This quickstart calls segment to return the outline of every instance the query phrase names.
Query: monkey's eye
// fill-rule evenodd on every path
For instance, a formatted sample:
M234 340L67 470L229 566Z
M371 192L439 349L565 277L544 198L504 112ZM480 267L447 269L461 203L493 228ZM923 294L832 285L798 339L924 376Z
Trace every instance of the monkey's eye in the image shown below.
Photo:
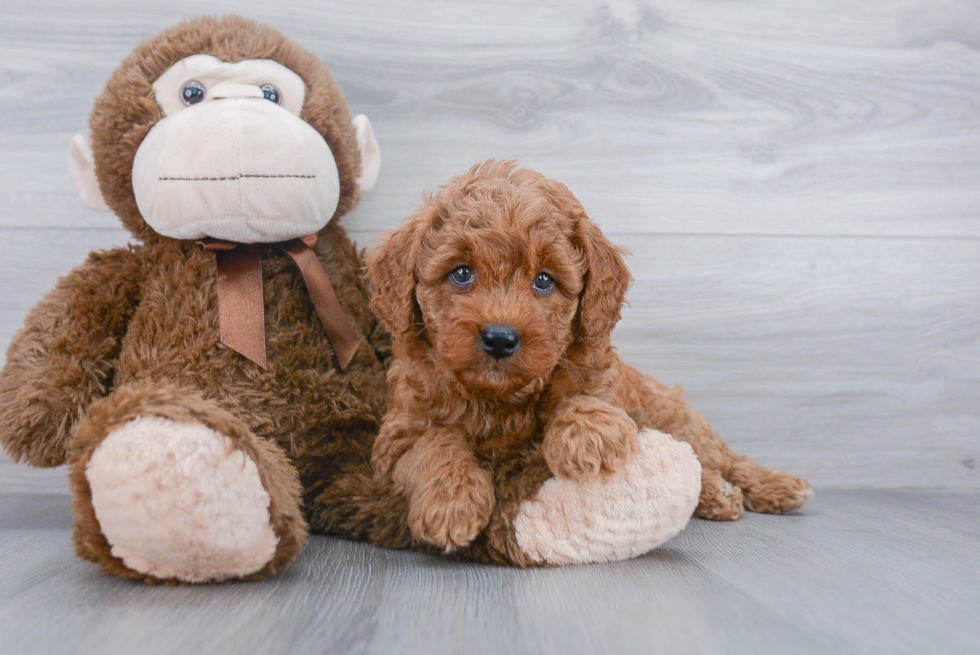
M204 100L206 92L205 87L199 82L191 80L185 83L180 90L181 98L182 102L186 105L191 105L196 104Z
M538 292L544 294L553 290L555 286L555 281L551 276L541 271L535 278L532 283L533 289Z
M465 288L472 284L474 277L472 269L467 265L463 265L454 269L449 276L452 283L459 288Z
M260 87L264 95L265 99L269 100L279 105L281 101L281 96L279 91L274 85L270 84L266 84Z

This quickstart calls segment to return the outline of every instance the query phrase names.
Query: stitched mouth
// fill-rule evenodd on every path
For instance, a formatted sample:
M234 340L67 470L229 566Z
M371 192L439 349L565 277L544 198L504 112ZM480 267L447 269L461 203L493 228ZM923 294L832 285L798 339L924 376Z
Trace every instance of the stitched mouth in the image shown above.
M239 174L234 176L216 177L159 177L158 181L234 181L247 178L289 178L312 179L316 177L315 175L285 174Z

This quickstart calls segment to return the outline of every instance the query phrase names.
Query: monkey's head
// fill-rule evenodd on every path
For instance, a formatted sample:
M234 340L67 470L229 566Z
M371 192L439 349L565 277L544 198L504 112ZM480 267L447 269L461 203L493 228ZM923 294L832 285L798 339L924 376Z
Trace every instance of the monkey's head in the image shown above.
M351 119L343 94L327 69L313 56L272 28L234 16L221 19L199 18L172 27L140 45L111 76L90 117L91 141L80 134L71 141L70 168L75 185L88 207L113 210L135 236L145 239L157 234L176 239L215 238L245 243L276 242L312 234L349 211L377 179L381 156L369 122L363 114Z

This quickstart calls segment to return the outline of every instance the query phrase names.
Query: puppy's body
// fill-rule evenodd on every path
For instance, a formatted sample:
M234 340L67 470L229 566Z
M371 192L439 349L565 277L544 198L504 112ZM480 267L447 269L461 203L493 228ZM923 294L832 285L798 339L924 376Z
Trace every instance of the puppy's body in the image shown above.
M695 515L713 519L737 519L745 508L778 514L800 508L810 495L806 480L760 466L731 451L701 416L682 400L682 389L670 389L624 363L616 354L610 338L631 280L620 249L609 243L566 187L511 162L489 162L475 167L440 190L375 252L368 266L376 291L372 306L393 332L395 359L388 376L392 388L386 418L373 450L373 485L384 511L405 513L406 519L374 541L391 546L423 544L467 557L524 565L532 563L519 546L513 523L522 505L551 477L576 481L603 480L623 470L639 448L638 433L651 427L692 445L702 465L702 491Z

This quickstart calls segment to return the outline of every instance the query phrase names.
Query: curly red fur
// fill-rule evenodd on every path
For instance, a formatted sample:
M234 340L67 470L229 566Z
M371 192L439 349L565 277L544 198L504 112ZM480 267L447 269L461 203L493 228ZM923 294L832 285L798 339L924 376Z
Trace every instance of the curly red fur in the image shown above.
M809 485L801 478L762 467L730 450L703 418L682 400L682 389L670 390L621 361L610 342L631 280L621 249L610 243L567 187L512 162L489 161L475 166L431 196L369 257L368 270L376 292L371 306L393 332L395 360L388 375L391 386L388 411L373 450L375 484L390 487L407 500L410 527L415 540L448 550L460 549L489 524L490 552L513 551L505 531L488 510L491 474L514 470L514 462L544 458L553 475L577 479L619 471L632 453L638 428L655 428L691 444L702 461L705 483L697 516L732 520L741 514L743 493L747 508L776 513L799 509L809 496ZM478 334L488 324L511 325L520 332L520 346L513 355L498 360L485 353ZM500 497L529 498L544 480L540 474L496 492ZM471 267L474 282L463 288L451 281L450 273L463 265ZM544 294L531 286L540 271L555 279L555 289Z

